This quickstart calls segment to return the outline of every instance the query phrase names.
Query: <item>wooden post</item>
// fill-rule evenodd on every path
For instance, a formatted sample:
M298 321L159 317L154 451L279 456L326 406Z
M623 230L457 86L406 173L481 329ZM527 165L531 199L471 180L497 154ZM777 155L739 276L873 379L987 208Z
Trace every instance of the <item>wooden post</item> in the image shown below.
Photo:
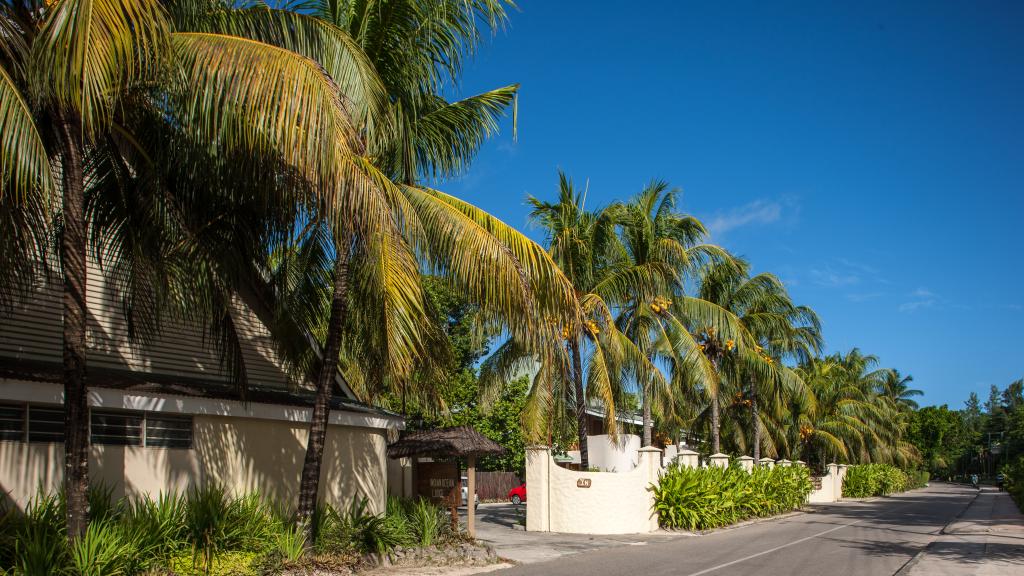
M459 469L457 465L455 467L455 475L453 485L451 489L449 498L451 526L454 533L458 533L459 527L458 510L457 512L458 505L461 499L461 480L458 473Z
M475 470L476 458L473 454L467 457L467 477L468 481L467 494L467 530L470 537L475 539Z

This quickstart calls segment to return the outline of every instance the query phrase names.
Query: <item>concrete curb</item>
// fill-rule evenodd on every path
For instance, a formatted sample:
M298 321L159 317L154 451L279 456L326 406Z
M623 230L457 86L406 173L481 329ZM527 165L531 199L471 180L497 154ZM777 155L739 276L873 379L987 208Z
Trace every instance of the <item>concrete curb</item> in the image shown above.
M946 531L953 524L960 520L966 512L975 502L981 494L982 490L977 490L974 496L960 512L960 513L949 522L939 531L939 535L955 535L952 533Z

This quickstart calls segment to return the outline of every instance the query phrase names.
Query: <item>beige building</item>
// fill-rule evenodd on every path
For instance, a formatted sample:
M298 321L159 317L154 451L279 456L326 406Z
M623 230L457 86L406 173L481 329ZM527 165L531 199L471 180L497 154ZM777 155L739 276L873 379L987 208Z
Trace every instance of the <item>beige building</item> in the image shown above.
M290 381L276 354L266 328L244 304L238 303L235 321L242 340L242 353L249 385L244 403L211 345L204 339L202 331L182 324L168 325L155 340L145 345L131 342L114 288L92 266L89 278L88 319L88 383L90 387L90 479L112 487L116 496L156 495L216 482L237 493L255 490L266 496L291 504L296 500L312 403L311 383ZM0 312L0 491L4 500L22 507L41 489L53 491L61 486L63 469L63 425L61 373L61 294L59 278L40 279L31 297L19 302L11 314ZM404 425L400 416L362 405L339 377L332 405L320 490L321 499L339 508L364 495L376 511L383 510L389 489L398 494L409 488L408 473L386 459L385 448Z

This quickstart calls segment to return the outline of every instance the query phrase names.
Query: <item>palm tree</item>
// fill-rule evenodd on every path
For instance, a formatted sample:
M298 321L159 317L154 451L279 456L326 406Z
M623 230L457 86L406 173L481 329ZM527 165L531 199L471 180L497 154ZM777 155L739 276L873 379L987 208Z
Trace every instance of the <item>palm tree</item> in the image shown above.
M902 465L911 465L919 460L919 455L905 438L906 419L888 400L876 392L891 370L876 368L877 358L854 349L849 352L807 362L797 368L807 386L808 394L791 396L785 419L788 453L800 455L821 465L830 459L855 463L881 462Z
M513 229L463 201L420 184L420 178L446 176L463 171L514 96L514 85L456 102L448 102L440 96L446 81L457 81L464 52L475 48L482 29L504 23L504 2L432 0L418 2L397 0L381 4L323 2L312 15L259 8L245 11L223 10L216 26L303 53L316 60L338 54L351 58L358 51L380 80L386 99L382 106L363 98L369 91L346 92L341 81L339 99L351 103L359 135L360 156L352 176L368 184L338 189L340 205L312 203L292 238L302 244L281 250L279 254L300 254L314 264L311 290L289 293L290 303L302 309L308 332L317 331L316 300L326 287L328 310L321 309L323 346L311 346L295 364L313 366L316 395L299 491L298 520L310 536L329 413L329 400L341 366L369 386L398 388L402 396L415 372L430 355L431 327L425 320L425 299L420 280L420 270L435 272L482 306L481 315L492 325L506 325L519 338L530 339L543 318L560 318L563 309L576 307L567 282L541 248Z
M714 326L699 328L698 334L703 350L719 376L719 387L708 388L712 452L720 451L721 433L721 398L725 397L723 386L734 392L737 400L732 404L749 410L749 426L752 433L751 443L755 460L759 460L764 422L761 416L761 402L764 396L774 400L785 390L798 389L801 385L800 378L780 361L786 356L808 357L820 347L820 327L816 316L808 309L795 306L780 281L773 275L765 273L749 276L749 263L741 259L733 258L727 261L712 264L704 268L699 275L697 298L713 304L730 313L742 328L743 337L753 343L753 354L742 353L735 340L719 338ZM735 421L739 443L746 444L741 418Z
M791 394L786 418L789 454L821 468L829 460L854 461L858 446L863 445L865 436L871 432L869 423L871 408L861 389L851 382L843 365L834 359L814 360L798 368L808 389L808 394Z
M297 53L223 33L187 32L203 2L173 4L171 14L156 0L60 0L48 2L28 1L0 4L0 25L5 39L0 57L0 129L4 135L0 149L0 180L3 184L4 228L34 226L52 220L45 210L60 205L59 262L64 281L63 334L67 522L68 538L75 540L87 525L88 439L85 326L86 264L89 241L86 199L93 159L145 140L130 135L137 116L158 116L192 141L214 143L217 152L247 151L264 158L272 156L306 180L318 183L321 191L331 190L336 183L353 181L353 130L349 115L325 69ZM24 253L0 261L4 266L24 264L36 257L38 231L13 232ZM334 194L320 194L325 205L334 205ZM360 76L348 63L349 78Z
M584 207L585 197L576 190L568 176L559 172L559 202L549 203L530 196L528 200L533 207L531 219L545 230L551 256L572 284L581 307L577 314L581 321L563 327L561 335L566 349L565 355L546 355L547 360L565 361L565 365L542 372L567 376L568 384L561 389L571 393L582 468L589 468L587 412L588 395L599 397L604 405L607 429L613 437L617 432L615 401L623 394L624 379L628 371L643 373L655 371L654 367L641 355L634 344L615 325L609 305L595 289L607 273L609 252L615 241L614 225L605 212L587 212ZM502 359L499 354L487 366L485 386L494 381L489 369ZM561 351L562 342L552 343Z
M911 389L910 384L913 380L913 375L902 376L898 370L892 369L885 375L884 379L880 384L879 392L883 397L887 398L902 411L916 410L919 406L914 397L923 395L923 391L916 389Z
M704 263L728 258L726 253L716 246L702 243L706 230L698 219L676 212L678 190L661 181L652 181L628 203L615 203L606 210L619 231L618 242L613 251L607 273L593 289L619 311L617 322L620 328L651 362L663 355L678 368L672 372L677 383L694 378L714 386L714 370L697 351L699 345L686 330L681 330L680 317L699 318L717 326L731 322L721 311L685 296L686 279ZM671 397L671 388L658 370L638 374L643 414L643 446L651 445L652 405L656 398ZM735 324L725 327L729 334ZM686 389L690 384L679 384Z

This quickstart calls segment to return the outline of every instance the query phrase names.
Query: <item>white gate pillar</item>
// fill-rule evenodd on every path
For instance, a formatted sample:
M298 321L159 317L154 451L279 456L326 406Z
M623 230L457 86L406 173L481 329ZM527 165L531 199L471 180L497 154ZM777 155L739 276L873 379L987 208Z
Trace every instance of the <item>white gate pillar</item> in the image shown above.
M526 508L527 521L526 530L545 532L550 531L550 492L549 488L551 471L550 467L552 460L550 456L550 448L545 446L532 446L526 448L526 483L529 488L528 501Z
M688 449L683 449L678 452L677 460L681 466L695 468L699 468L699 454L695 451Z
M717 453L709 456L709 465L711 466L728 467L729 463L729 456L725 454L721 453Z

